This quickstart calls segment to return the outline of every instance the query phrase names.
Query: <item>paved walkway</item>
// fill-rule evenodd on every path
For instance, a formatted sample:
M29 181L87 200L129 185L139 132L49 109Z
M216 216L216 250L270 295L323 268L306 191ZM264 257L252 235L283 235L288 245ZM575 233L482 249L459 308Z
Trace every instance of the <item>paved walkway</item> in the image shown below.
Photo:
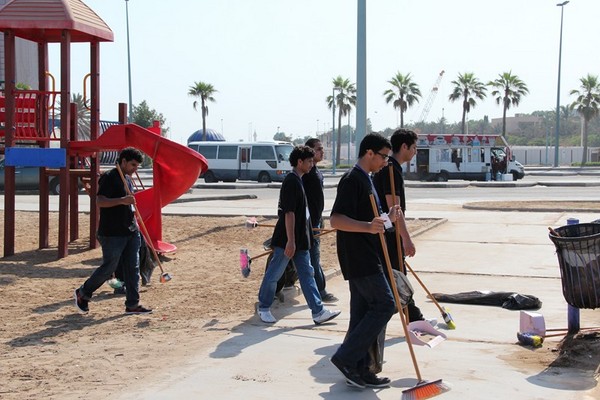
M329 289L341 299L336 306L343 310L342 315L331 323L315 327L300 292L292 290L285 293L286 301L275 306L272 313L280 320L274 325L263 324L254 314L241 321L218 321L205 329L224 330L223 339L213 347L198 352L190 362L175 370L165 371L162 379L146 383L144 389L121 394L120 399L178 399L182 398L223 399L325 399L329 400L366 399L399 399L403 390L416 384L415 371L411 363L398 316L389 324L385 355L384 375L392 378L392 388L378 390L357 390L348 387L329 359L343 339L348 323L348 292L346 282L338 275L328 280ZM477 290L510 291L538 296L543 302L542 312L548 327L566 327L566 304L562 295L557 259L547 233L547 227L564 225L568 217L578 217L582 222L597 219L597 214L468 211L454 205L430 205L426 211L411 211L411 216L426 218L445 218L447 222L416 237L418 255L409 262L432 291L450 293ZM556 399L567 400L600 398L593 372L546 367L542 359L557 356L550 350L558 345L559 339L548 339L542 348L533 350L516 344L520 312L494 307L466 305L449 305L458 329L446 330L440 325L449 338L435 348L415 347L420 373L426 380L441 379L452 388L439 399ZM417 301L428 316L440 315L434 305L426 299L420 287L415 286ZM598 326L600 322L597 312L582 310L582 326Z

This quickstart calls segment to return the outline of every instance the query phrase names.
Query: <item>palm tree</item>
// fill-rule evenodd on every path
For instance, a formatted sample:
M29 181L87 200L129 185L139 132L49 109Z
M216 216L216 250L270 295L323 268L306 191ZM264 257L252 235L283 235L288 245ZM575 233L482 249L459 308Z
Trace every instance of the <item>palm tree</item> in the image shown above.
M462 134L465 134L465 125L466 117L471 108L475 108L476 104L476 98L481 100L486 97L486 86L476 78L473 73L468 73L458 74L458 79L451 82L454 86L453 92L449 96L449 100L453 102L461 99L463 103L463 109L461 126Z
M501 73L496 80L488 82L488 85L495 89L490 93L497 98L496 99L497 104L502 104L503 108L502 127L502 136L506 137L506 114L511 105L518 106L522 97L529 93L529 91L525 83L516 75L512 75L512 71Z
M587 160L588 136L588 122L598 115L600 111L600 82L597 76L589 74L587 76L580 79L580 90L571 90L570 95L574 95L577 96L576 100L572 103L571 107L577 111L584 119L584 123L582 141L583 148L582 161L582 166L586 164Z
M354 83L351 83L349 79L345 79L340 76L338 76L332 80L334 91L338 91L335 97L335 106L338 110L338 125L337 140L335 165L339 165L340 161L341 143L341 132L342 116L346 116L356 104L356 89ZM334 99L333 94L325 98L330 110L334 106ZM332 134L336 134L333 131Z
M415 103L419 102L419 97L421 97L421 93L417 84L412 81L411 73L404 75L399 72L388 82L393 88L385 90L383 94L387 104L393 101L393 107L400 110L400 127L404 128L404 120L403 116L407 109Z
M206 129L206 118L208 114L208 110L207 101L214 102L216 101L213 95L218 91L212 86L214 85L203 82L194 82L194 85L189 87L188 95L195 97L200 97L201 106L202 114L202 127L203 129L202 140L205 141L207 132ZM194 110L197 110L198 102L196 99L193 103Z
M78 140L90 140L90 120L91 118L89 109L85 103L83 96L79 93L72 93L71 98L71 103L76 104L77 108L77 128ZM60 110L62 105L59 98L58 103L56 107L55 115L59 115L61 114Z

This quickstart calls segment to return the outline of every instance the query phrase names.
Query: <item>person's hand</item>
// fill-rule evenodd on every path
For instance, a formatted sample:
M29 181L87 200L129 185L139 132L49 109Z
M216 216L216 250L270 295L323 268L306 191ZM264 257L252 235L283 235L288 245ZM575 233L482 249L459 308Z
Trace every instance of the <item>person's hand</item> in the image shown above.
M406 239L403 238L402 243L403 243L403 247L404 255L409 257L413 257L416 253L416 248L414 244L410 238Z
M294 254L295 254L296 246L294 242L288 241L284 250L284 252L285 256L289 258L293 258Z
M393 207L389 209L388 214L389 218L391 222L396 222L396 221L399 217L400 211L401 213L400 206L398 205L394 205Z
M122 198L123 205L129 205L136 204L136 201L134 196L132 195L128 195Z
M384 223L384 219L380 217L375 217L369 224L369 232L373 234L375 234L384 233L385 229Z

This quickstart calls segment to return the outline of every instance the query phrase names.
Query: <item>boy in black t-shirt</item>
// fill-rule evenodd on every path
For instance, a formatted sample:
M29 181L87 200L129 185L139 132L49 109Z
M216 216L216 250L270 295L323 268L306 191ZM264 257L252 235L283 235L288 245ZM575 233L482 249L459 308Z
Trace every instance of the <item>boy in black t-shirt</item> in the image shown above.
M377 388L390 386L389 378L380 378L370 371L371 358L368 349L373 345L395 311L395 302L387 279L383 271L384 265L379 234L384 232L384 219L374 215L370 196L373 195L377 203L380 203L369 174L380 170L387 162L391 146L388 140L379 134L369 134L364 137L359 147L359 159L355 166L342 177L338 185L337 195L331 213L331 226L337 230L337 249L340 265L344 279L348 281L350 293L350 319L348 331L343 342L330 361L345 375L347 384L358 388L371 387ZM396 220L399 210L397 206L391 208L389 216L392 223Z
M416 155L418 135L414 132L406 129L399 129L391 135L392 154L389 164L383 168L373 176L374 185L382 202L382 211L387 212L389 208L395 204L400 204L401 211L400 218L396 221L395 226L399 233L404 256L412 257L416 254L416 249L407 228L404 215L406 211L406 201L402 168L401 164L408 162ZM407 273L404 263L400 264L396 239L396 232L387 230L385 235L392 267L405 274ZM425 320L434 326L438 323L436 319L425 319L420 309L411 298L407 303L409 322ZM390 173L388 168L393 168L395 196L391 195Z
M271 242L273 249L273 255L265 273L259 290L257 311L261 320L266 323L272 323L277 322L270 310L275 295L277 283L284 271L290 259L294 260L303 294L311 311L314 323L318 325L328 321L338 316L341 311L324 309L314 277L314 270L311 265L309 251L313 236L312 228L307 201L301 179L313 166L314 151L306 146L297 146L291 152L289 161L293 169L284 179L280 191L278 209L278 220L276 224Z
M74 294L75 304L80 312L86 313L90 310L88 304L94 292L112 276L121 260L123 268L124 281L126 289L125 314L145 314L153 312L139 304L139 250L141 242L141 238L134 211L135 197L127 194L124 184L118 170L114 168L101 176L99 180L99 187L97 195L97 203L100 210L100 216L98 232L98 240L102 247L102 263ZM131 175L136 172L143 159L142 152L129 146L121 151L117 161L131 190L132 188Z
M315 153L313 168L307 173L302 176L303 183L308 203L311 221L313 228L324 228L322 214L324 207L324 178L316 163L323 160L324 151L323 146L320 140L315 138L311 138L306 141L305 145L313 149ZM315 272L315 279L322 301L328 303L339 301L334 295L326 290L326 279L320 261L320 237L314 237L310 249L311 264Z

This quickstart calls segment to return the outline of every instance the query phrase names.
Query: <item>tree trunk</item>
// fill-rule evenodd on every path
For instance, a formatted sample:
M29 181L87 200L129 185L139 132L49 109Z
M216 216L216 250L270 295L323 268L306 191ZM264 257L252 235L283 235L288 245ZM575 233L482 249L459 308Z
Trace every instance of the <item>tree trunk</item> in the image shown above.
M588 140L588 125L589 121L588 119L584 119L583 140L583 150L581 166L585 166L587 162L587 158Z
M461 126L461 130L463 135L465 134L465 128L466 114L466 110L467 110L464 103L463 104L463 110Z
M202 141L206 141L207 137L206 126L206 115L205 102L203 97L202 99L202 104L201 102L202 112L202 127L203 131L202 136Z
M502 132L502 136L505 137L506 137L506 114L507 112L506 101L503 106Z
M342 107L339 107L338 118L338 126L337 139L336 148L337 146L336 153L336 166L340 164L341 143L341 133L342 113Z
M400 128L403 128L404 126L404 121L403 114L404 114L401 108L400 111Z

